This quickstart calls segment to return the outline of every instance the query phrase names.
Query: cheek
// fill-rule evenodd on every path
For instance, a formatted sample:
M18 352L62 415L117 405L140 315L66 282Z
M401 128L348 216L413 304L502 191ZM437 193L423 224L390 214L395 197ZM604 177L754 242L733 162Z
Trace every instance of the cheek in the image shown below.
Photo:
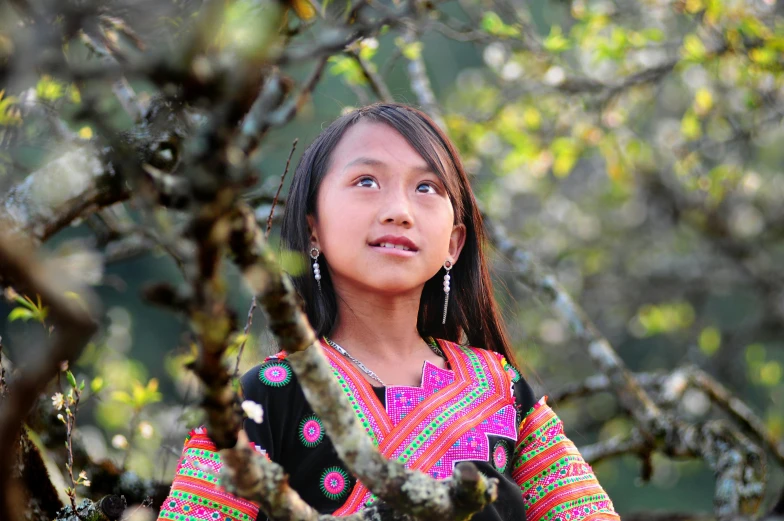
M449 245L453 228L453 214L450 206L438 208L436 211L431 211L427 217L422 221L425 223L425 229L432 244L436 245L437 249L444 254L448 251Z
M364 242L366 234L362 231L366 229L366 217L357 204L341 204L337 202L331 209L327 207L325 211L320 214L320 219L318 228L320 241L325 250L330 250L359 241Z

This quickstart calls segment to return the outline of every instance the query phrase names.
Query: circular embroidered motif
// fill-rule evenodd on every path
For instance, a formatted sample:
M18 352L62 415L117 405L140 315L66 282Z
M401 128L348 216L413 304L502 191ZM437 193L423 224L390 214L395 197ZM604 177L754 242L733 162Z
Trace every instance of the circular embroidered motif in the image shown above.
M263 365L259 372L259 377L261 381L267 385L275 387L283 387L291 381L291 373L288 367L282 363L276 362L272 362Z
M341 467L329 467L323 472L321 480L321 489L325 496L333 500L337 500L342 498L348 490L349 478L347 473Z
M492 457L493 463L495 467L500 473L504 472L507 466L508 462L508 449L506 443L503 441L498 441L494 447Z
M314 415L311 415L304 418L300 424L300 441L307 447L314 447L322 441L324 435L322 423L318 417Z

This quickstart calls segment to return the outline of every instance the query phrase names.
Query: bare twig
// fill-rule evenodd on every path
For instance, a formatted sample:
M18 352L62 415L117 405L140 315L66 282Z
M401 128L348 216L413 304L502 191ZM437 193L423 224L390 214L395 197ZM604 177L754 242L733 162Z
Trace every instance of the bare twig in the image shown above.
M447 129L444 119L433 92L422 55L420 53L409 59L408 66L408 71L411 87L415 94L423 110L430 115L439 127L445 130ZM405 34L404 38L407 43L412 43L417 40L418 35L415 29L409 29Z
M394 99L388 87L383 79L374 69L372 64L367 63L361 55L356 49L352 49L347 52L358 64L373 91L380 100L386 102L392 102Z
M579 448L581 454L587 463L594 465L604 460L626 454L635 453L639 453L645 450L648 446L645 440L640 434L638 430L634 429L629 435L623 435L614 437L608 440Z
M298 142L298 138L293 141L291 150L289 154L283 174L281 175L280 182L272 202L266 228L265 239L268 239L272 228L272 224L274 213L284 182L286 175L287 175L292 157Z
M237 378L239 374L240 363L243 352L252 323L253 318L253 314L256 308L257 304L256 296L254 295L252 298L250 307L248 312L245 326L243 331L244 333L244 337L239 347L234 371L233 374L233 378Z

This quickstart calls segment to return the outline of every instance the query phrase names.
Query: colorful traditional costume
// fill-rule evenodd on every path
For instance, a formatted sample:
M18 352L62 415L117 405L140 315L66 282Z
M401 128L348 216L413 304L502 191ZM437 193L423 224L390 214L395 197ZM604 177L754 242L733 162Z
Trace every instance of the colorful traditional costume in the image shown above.
M421 387L396 386L373 387L354 364L323 343L334 374L357 418L382 454L439 479L449 478L456 462L471 461L488 477L499 478L499 499L472 518L476 521L619 521L610 500L571 441L564 434L562 423L542 398L537 402L530 387L515 369L498 353L441 340L437 343L446 361L447 370L425 361ZM376 498L349 472L339 458L320 421L306 401L284 354L277 354L244 375L241 381L244 397L264 406L264 421L260 424L246 419L244 428L259 450L283 467L290 476L290 485L319 512L346 516L373 502ZM203 468L210 468L217 474L221 461L205 433L200 430L187 439L169 499L162 505L159 520L190 521L251 521L266 518L254 504L226 494L216 487L216 478Z

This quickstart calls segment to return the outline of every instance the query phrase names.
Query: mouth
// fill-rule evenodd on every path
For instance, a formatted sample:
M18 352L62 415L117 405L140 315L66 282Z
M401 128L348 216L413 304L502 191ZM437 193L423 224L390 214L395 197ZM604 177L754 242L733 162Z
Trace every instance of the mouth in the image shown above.
M371 247L390 253L404 253L412 254L418 251L416 244L408 238L399 236L386 236L369 243Z

